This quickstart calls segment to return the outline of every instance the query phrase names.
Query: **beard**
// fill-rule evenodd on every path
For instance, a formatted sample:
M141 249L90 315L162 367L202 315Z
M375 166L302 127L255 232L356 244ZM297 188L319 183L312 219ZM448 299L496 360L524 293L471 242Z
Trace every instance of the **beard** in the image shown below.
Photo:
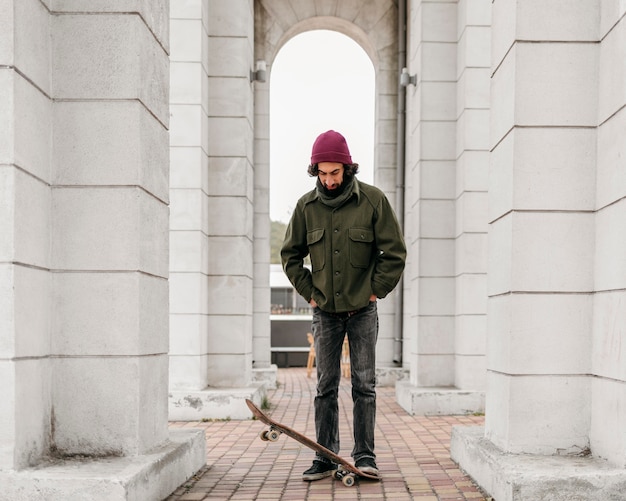
M334 198L340 195L344 192L346 187L349 183L346 182L346 177L345 175L341 182L335 188L331 189L328 188L320 182L319 184L322 189L324 194L329 197Z

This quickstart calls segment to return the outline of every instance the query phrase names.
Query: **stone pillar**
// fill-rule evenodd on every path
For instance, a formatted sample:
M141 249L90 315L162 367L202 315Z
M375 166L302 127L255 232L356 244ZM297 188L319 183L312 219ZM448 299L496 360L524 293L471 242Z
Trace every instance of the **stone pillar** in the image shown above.
M626 156L626 142L623 137L626 125L626 22L624 6L614 2L602 5L598 37L601 41L599 50L598 115L596 180L595 277L595 294L593 300L593 333L591 365L594 376L591 383L592 394L590 443L592 453L607 460L619 468L626 469L626 223L626 170L624 160Z
M409 18L410 22L408 47L409 73L418 75L417 86L407 86L407 172L406 231L411 249L409 274L404 277L405 287L410 285L410 292L405 299L412 315L405 329L413 333L409 358L411 374L410 382L412 386L451 386L454 382L454 304L455 300L454 255L455 209L454 201L456 140L456 18L457 4L419 2L410 2Z
M488 227L487 198L489 162L490 71L491 0L462 0L458 2L456 111L457 127L455 202L456 206L455 256L455 279L456 285L454 355L454 386L460 390L475 392L476 399L470 409L476 411L484 409L484 392L486 384L487 271L487 231Z
M209 331L208 300L209 224L208 195L220 190L229 177L222 172L212 178L208 158L208 138L209 88L208 65L207 2L172 2L170 6L170 150L170 313L170 391L190 389L201 390L208 386L208 343Z
M489 189L488 384L485 428L453 430L452 457L498 501L517 500L621 499L626 484L624 426L625 379L624 351L617 348L626 338L618 318L624 319L624 241L623 219L626 214L623 167L617 159L624 148L615 131L624 105L624 76L624 22L616 23L623 14L610 9L600 24L600 3L591 1L579 2L575 10L567 2L493 2L491 157Z
M171 257L172 283L171 294L171 375L169 413L170 419L193 420L205 418L248 418L250 413L243 399L248 398L260 401L261 384L252 383L253 269L253 85L249 79L252 67L253 5L248 0L174 3L171 10L172 84L170 96L172 107L171 157L172 161Z
M253 89L250 79L250 71L253 66L252 56L254 12L251 2L242 0L209 3L208 29L209 35L209 128L208 147L210 172L223 173L225 168L234 174L233 181L221 184L221 190L214 191L208 199L208 215L209 255L208 274L209 352L211 356L208 375L212 386L246 386L251 380L252 357L253 265Z
M396 211L400 202L397 192L398 112L398 77L400 70L398 66L398 11L397 2L383 2L377 1L364 4L349 2L338 3L335 19L343 24L338 31L348 35L367 53L373 64L375 83L374 152L373 165L363 164L363 160L353 157L356 162L361 162L360 172L373 171L373 184L385 192L390 204ZM396 315L401 315L401 290L403 286L402 279L395 289L383 299L377 302L379 325L376 353L377 385L388 386L395 384L396 380L407 377L408 371L402 368L401 354L404 344L400 330L401 322L397 321ZM328 8L332 7L332 2L327 2Z
M271 335L270 308L271 302L270 279L270 232L271 234L269 209L270 153L270 113L269 90L270 68L266 70L265 81L253 81L254 93L254 275L253 298L253 371L255 380L263 381L270 387L276 387L277 366L271 363ZM255 59L255 71L257 59L265 61L264 46L261 41L258 47L255 41L255 51L258 55Z
M390 10L384 22L385 29L394 33L394 45L386 46L382 56L379 44L385 36L378 37L374 34L371 40L356 30L352 37L357 41L361 38L367 40L367 44L361 42L363 49L369 54L374 66L375 89L374 156L374 165L361 164L360 171L373 170L373 184L384 191L401 224L403 223L399 207L402 201L398 194L398 77L399 73L397 51L398 8L394 5ZM378 386L393 386L397 380L408 377L408 370L402 366L405 343L402 337L402 323L395 315L403 315L402 308L404 284L402 279L393 291L377 303L379 322L379 330L376 348L377 382ZM360 5L355 3L346 7L346 13L351 9L361 9ZM378 50L372 54L367 45L371 44Z
M508 2L495 2L494 7L492 110L492 148L490 182L489 356L488 373L490 392L488 396L487 437L509 452L548 453L575 445L586 447L589 422L590 325L592 309L594 229L593 225L597 96L597 47L595 43L597 16L591 2L581 12L573 12L556 22L561 15L545 6L511 8ZM537 26L536 19L551 16L550 22Z
M3 1L0 73L1 108L0 171L2 221L0 320L0 386L5 397L0 416L0 480L2 499L137 499L164 498L204 464L204 438L201 433L167 432L168 187L168 10L166 4L136 9L131 2L96 8L65 3L54 11L47 1Z
M0 3L0 302L0 393L2 397L0 408L0 484L4 486L7 472L26 468L41 461L53 446L52 427L52 385L51 332L53 295L50 248L52 239L52 195L51 184L53 103L50 82L51 55L49 51L38 51L37 47L48 46L51 33L50 14L40 2L21 2L14 0ZM33 38L17 36L32 33Z
M486 155L488 132L488 75L489 53L484 51L489 39L490 1L480 1L454 3L410 2L408 38L409 74L417 74L417 85L407 87L407 152L406 229L410 257L404 280L408 291L404 307L411 313L404 330L411 335L409 359L411 381L401 381L396 385L398 402L410 413L443 414L481 411L484 407L484 352L486 299L485 285L486 197L485 188L487 166Z

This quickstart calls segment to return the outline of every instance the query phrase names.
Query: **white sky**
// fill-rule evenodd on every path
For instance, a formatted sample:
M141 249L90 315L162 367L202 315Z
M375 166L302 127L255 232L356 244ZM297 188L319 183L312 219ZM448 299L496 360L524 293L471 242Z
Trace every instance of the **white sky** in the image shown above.
M337 32L322 30L317 30L301 34L293 38L280 50L271 68L270 91L270 219L287 223L298 198L315 186L315 178L311 178L306 171L309 164L313 142L320 133L333 128L345 136L354 162L359 164L358 178L371 185L373 178L375 80L373 65L364 50L350 38Z

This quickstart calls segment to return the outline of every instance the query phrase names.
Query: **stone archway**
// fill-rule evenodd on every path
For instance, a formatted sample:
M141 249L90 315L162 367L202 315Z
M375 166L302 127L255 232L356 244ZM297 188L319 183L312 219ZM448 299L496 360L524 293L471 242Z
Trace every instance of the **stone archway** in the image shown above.
M374 179L376 184L388 194L391 202L395 204L396 172L398 73L398 6L391 0L379 0L353 3L324 0L303 4L297 8L280 0L260 0L255 2L254 55L256 60L264 60L267 65L267 82L255 84L254 133L254 209L255 219L254 242L254 298L253 359L258 378L260 372L270 368L269 277L269 191L270 177L269 154L269 79L273 62L282 46L293 37L304 32L319 29L336 30L356 41L369 56L374 66L376 95L375 115ZM378 345L379 366L393 366L395 303L388 300L381 305L380 313L381 333Z

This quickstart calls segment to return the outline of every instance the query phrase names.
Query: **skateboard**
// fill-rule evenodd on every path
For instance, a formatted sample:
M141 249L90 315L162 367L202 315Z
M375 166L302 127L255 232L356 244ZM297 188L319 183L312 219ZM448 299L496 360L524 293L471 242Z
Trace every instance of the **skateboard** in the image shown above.
M357 468L352 464L338 455L314 441L289 427L273 420L264 413L250 400L246 398L246 403L255 417L270 428L261 432L260 437L263 441L275 442L283 433L316 452L324 456L338 465L338 469L333 472L333 477L341 481L347 487L353 486L357 478L366 478L372 480L380 480L379 476L364 472Z

